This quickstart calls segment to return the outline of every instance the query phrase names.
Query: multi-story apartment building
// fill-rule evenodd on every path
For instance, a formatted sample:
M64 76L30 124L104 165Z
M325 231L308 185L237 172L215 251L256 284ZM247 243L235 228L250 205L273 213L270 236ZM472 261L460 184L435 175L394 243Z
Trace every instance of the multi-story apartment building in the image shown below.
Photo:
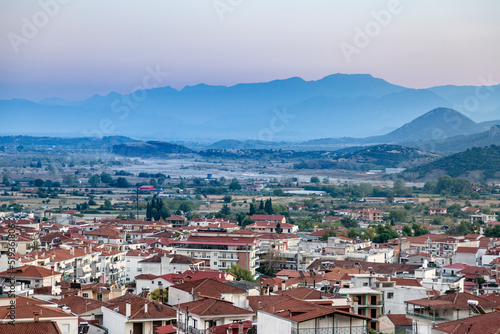
M361 220L369 222L382 222L384 212L380 210L376 209L364 209L360 211L360 216Z
M97 276L99 273L104 276L104 282L111 282L122 283L126 281L126 251L106 250L100 250L99 262L95 269L95 275Z
M39 266L49 269L53 268L57 272L62 274L64 280L73 281L84 283L90 282L91 277L95 277L98 272L99 255L102 251L90 246L88 247L78 247L56 248L48 250L44 250L33 252L19 259L23 264L27 264Z
M142 273L142 265L139 264L140 261L150 258L155 255L160 253L164 253L164 251L158 248L150 248L146 250L139 249L127 251L125 257L126 266L125 279L126 282L130 282L134 280L134 278Z
M258 266L258 261L257 251L260 244L256 237L253 233L246 231L238 231L230 233L218 232L199 232L191 234L187 240L178 241L173 251L174 253L188 256L190 257L204 260L204 267L216 270L222 270L230 268L234 265L238 265L243 268L250 270L255 275L255 270Z

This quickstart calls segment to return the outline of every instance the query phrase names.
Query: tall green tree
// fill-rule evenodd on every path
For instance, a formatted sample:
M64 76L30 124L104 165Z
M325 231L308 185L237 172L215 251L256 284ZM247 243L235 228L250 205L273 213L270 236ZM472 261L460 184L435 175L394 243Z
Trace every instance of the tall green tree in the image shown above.
M234 179L231 182L231 183L228 188L231 190L241 190L242 187L241 186L236 178L232 178Z
M100 181L100 176L97 174L95 174L90 177L89 178L88 182L89 184L92 188L96 188L98 185Z
M265 205L265 209L266 213L270 215L274 214L273 206L272 204L272 200L270 197L267 201L266 199Z
M237 278L238 281L243 280L251 282L255 281L250 270L243 268L237 264L233 266L229 269L227 269L227 272L234 274Z

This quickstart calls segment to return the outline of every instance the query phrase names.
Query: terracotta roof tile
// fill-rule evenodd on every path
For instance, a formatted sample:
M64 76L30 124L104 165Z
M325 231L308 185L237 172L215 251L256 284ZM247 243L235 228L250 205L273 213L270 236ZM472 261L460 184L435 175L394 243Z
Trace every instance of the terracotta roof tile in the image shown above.
M205 298L200 300L181 304L179 305L180 309L184 310L189 306L189 313L201 316L219 316L223 315L244 314L253 315L255 312L234 306L231 302L221 300L217 299Z
M496 334L500 332L500 312L490 312L492 313L483 314L458 320L438 324L432 329L443 333L464 334L466 333L471 334Z
M54 321L44 321L42 322L26 322L22 323L16 321L14 326L10 324L4 323L0 324L0 334L20 334L33 333L56 334L62 334L56 322Z

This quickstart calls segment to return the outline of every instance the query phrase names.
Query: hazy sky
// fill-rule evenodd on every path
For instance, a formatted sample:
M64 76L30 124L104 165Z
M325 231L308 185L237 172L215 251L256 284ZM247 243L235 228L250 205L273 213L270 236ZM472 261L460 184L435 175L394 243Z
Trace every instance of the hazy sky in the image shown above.
M464 85L480 85L480 77L492 77L495 83L500 82L500 1L447 0L410 1L244 0L132 0L42 0L38 1L0 0L0 99L21 98L36 100L54 96L66 99L82 99L95 94L106 94L112 91L127 93L138 88L150 69L158 68L162 72L161 85L178 88L199 83L230 85L242 82L259 82L298 76L308 80L315 80L333 73L368 73L396 84L418 88L447 84Z

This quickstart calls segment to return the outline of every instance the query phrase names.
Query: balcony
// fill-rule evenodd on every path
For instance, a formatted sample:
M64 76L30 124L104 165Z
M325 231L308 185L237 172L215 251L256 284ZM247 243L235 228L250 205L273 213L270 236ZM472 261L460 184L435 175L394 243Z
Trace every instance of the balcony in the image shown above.
M353 326L351 327L346 327L324 328L303 328L297 329L291 328L291 334L367 334L367 329L363 326Z
M382 306L382 302L381 301L377 301L374 303L362 304L358 304L358 307L375 307Z
M186 327L184 323L178 323L176 327L177 327L178 330L182 330L183 333L194 334L203 334L208 333L208 330L203 330L195 328L191 326L188 326L188 329L186 333L185 328Z
M407 310L406 314L409 316L411 316L423 319L434 321L448 321L453 319L446 319L446 318L430 314L426 312L415 312L408 310Z

